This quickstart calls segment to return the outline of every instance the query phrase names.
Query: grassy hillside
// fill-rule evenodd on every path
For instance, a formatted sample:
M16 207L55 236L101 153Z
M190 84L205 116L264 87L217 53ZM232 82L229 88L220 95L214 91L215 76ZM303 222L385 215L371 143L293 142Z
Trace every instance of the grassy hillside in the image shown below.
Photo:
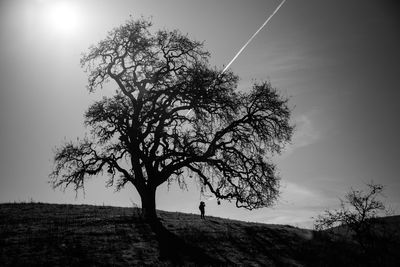
M326 245L326 240L312 231L283 225L271 225L242 222L212 217L201 220L199 215L158 211L162 226L152 228L140 218L139 209L82 205L64 205L27 203L25 204L0 204L0 266L26 266L30 265L65 266L135 266L206 265L281 266L321 266L322 262L329 260L337 261L335 254L325 254L323 245L332 246L333 242ZM346 261L346 255L342 255L338 262ZM350 248L349 253L358 251ZM349 265L354 265L354 260L351 260ZM334 266L328 262L325 266Z

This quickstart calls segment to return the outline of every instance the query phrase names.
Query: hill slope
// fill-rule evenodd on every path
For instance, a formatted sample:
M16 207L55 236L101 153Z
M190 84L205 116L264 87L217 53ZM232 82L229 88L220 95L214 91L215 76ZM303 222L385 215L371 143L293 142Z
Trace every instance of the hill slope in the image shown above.
M212 217L201 220L199 215L158 211L162 226L151 227L140 218L139 209L82 205L66 205L28 203L24 204L0 204L0 265L14 265L82 266L129 266L146 265L150 266L189 265L233 265L256 266L317 266L321 263L313 255L319 255L324 261L327 255L319 253L321 240L315 239L313 231L282 225L271 225L242 222Z
M105 207L99 206L42 204L29 203L25 204L0 204L0 229L1 265L26 265L30 263L53 265L75 265L79 263L89 265L168 265L172 263L220 264L269 265L284 265L291 266L302 265L296 259L294 249L311 236L311 231L285 226L255 224L210 217L202 221L198 215L164 212L158 212L165 230L161 236L154 233L151 227L140 218L138 210L131 208Z

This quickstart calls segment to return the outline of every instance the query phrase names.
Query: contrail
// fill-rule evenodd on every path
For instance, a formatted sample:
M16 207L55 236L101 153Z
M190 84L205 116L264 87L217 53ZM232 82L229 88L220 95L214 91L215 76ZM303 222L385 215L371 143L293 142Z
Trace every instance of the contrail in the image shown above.
M266 20L258 29L248 40L236 54L233 58L227 65L223 70L221 74L225 72L236 59L247 46L255 37L265 26L279 10L286 0L283 0L274 11Z
M242 52L247 46L255 37L266 25L279 10L286 0L283 0L277 7L273 12L266 20L258 29L248 40L241 48L232 59L226 66L223 70L220 75L224 73L236 59ZM191 109L187 112L186 116L193 110Z

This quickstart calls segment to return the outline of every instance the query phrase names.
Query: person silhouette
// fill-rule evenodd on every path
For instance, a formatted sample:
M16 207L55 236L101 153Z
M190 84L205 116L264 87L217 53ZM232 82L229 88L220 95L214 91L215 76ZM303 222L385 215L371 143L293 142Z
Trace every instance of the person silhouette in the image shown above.
M205 203L202 201L201 200L199 207L199 209L201 213L201 219L205 219Z

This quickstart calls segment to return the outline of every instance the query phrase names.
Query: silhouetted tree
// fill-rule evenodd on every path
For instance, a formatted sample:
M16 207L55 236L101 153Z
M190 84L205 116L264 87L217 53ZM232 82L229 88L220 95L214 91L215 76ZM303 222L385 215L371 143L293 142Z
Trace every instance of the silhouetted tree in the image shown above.
M180 186L185 186L185 178L191 177L213 193L217 198L236 201L236 206L252 209L271 205L278 195L279 183L274 164L269 160L271 154L280 152L283 146L290 140L293 128L289 123L290 111L287 105L287 99L280 97L269 82L256 83L249 92L236 91L238 79L231 71L224 72L210 67L208 62L209 54L200 42L194 41L177 31L160 30L151 32L151 22L143 18L138 20L130 19L123 25L109 32L106 38L90 48L81 58L81 64L88 73L88 91L93 92L109 81L114 81L118 88L114 95L105 96L90 106L85 114L85 125L91 129L90 134L77 142L68 142L55 151L55 165L50 177L53 187L65 188L72 184L76 191L84 186L85 178L100 174L106 169L109 176L108 186L115 184L118 190L128 183L133 184L141 197L143 214L149 219L156 219L155 198L157 187L165 182L177 181Z
M320 215L316 218L315 227L318 230L332 229L334 227L343 226L349 232L354 234L355 238L365 251L369 246L373 245L378 234L384 234L380 232L384 229L379 226L378 216L383 214L385 215L389 214L389 211L378 197L382 194L383 186L380 184L369 183L368 185L368 191L356 190L352 188L345 196L345 199L340 199L340 209L334 210L326 210L324 214Z

